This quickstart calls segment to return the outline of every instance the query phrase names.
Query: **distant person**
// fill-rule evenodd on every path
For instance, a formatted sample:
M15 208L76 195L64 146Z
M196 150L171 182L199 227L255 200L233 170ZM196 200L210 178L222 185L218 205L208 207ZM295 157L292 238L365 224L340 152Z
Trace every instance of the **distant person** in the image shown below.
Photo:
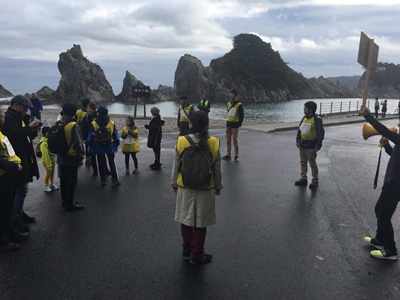
M76 111L76 117L78 124L83 120L87 113L87 108L90 102L91 102L90 99L84 99L80 102L82 103L82 108Z
M79 202L75 201L75 193L78 181L78 167L83 165L85 153L82 135L80 128L76 122L75 117L77 109L75 104L69 103L65 103L63 106L63 115L59 125L63 126L67 145L70 145L68 152L64 154L57 154L57 162L59 166L61 195L62 199L62 207L65 207L67 211L74 211L84 209L84 205L79 204Z
M324 132L323 123L321 117L316 114L317 105L314 101L309 101L304 104L304 112L305 116L301 120L297 134L296 145L299 150L300 154L301 174L301 178L295 182L295 185L303 186L308 184L307 173L307 166L309 162L312 172L312 181L308 188L313 189L318 188L318 167L316 162L317 152L321 149L324 136Z
M175 220L181 224L181 231L183 242L183 250L182 251L183 259L195 265L211 262L213 255L204 253L204 245L208 226L216 224L215 195L220 195L222 187L221 156L219 151L220 143L219 139L208 136L208 130L209 120L207 114L203 112L193 112L189 114L190 122L190 128L189 135L179 137L177 142L171 182L173 191L177 196L175 215Z
M56 159L56 155L51 153L48 148L48 134L50 127L46 126L42 128L42 137L39 143L40 147L41 159L41 163L45 169L44 184L44 192L50 192L59 190L58 186L54 184L54 179Z
M165 122L160 115L160 111L156 106L151 109L152 118L149 124L145 124L145 128L149 130L147 145L150 148L152 148L155 156L155 160L153 164L148 166L153 170L160 170L162 165L160 160L161 150L162 131L162 127Z
M22 170L17 174L15 199L14 203L13 220L13 225L18 231L26 232L30 230L27 224L36 222L35 218L27 215L24 209L25 200L29 191L29 183L33 181L33 177L39 178L40 176L34 148L32 142L36 137L40 128L39 124L41 120L37 119L30 122L30 118L27 114L28 109L33 107L32 103L24 95L16 95L11 101L10 106L5 114L5 121L2 127L3 134L7 136L16 154L21 160Z
M130 116L126 118L126 125L123 129L121 136L123 140L122 145L122 151L125 156L126 175L130 175L130 170L129 166L130 156L131 156L134 162L135 169L133 170L132 174L139 174L138 162L136 154L140 152L139 135L139 129L135 125L134 118Z
M385 118L387 110L387 100L384 100L383 104L382 105L382 118Z
M229 94L230 100L227 104L227 108L228 114L226 125L227 152L227 155L222 158L224 160L231 160L231 155L232 139L233 143L235 152L234 162L238 161L239 155L238 137L239 133L239 129L242 125L244 117L244 111L243 106L241 102L237 100L237 90L231 90Z
M374 238L368 237L364 237L364 241L378 250L374 250L370 252L371 256L379 259L392 260L397 260L398 256L396 244L394 240L394 233L391 219L395 211L400 200L400 135L391 131L386 127L374 118L371 115L367 107L361 106L360 114L379 132L379 134L387 138L386 140L382 138L380 142L384 144L385 151L390 157L387 167L384 182L380 196L375 207L375 213L377 220L377 230ZM396 145L392 148L389 144L387 139L388 139ZM364 195L368 195L368 191L364 191Z
M86 111L87 109L87 111L81 122L79 124L82 134L85 145L86 155L86 166L87 166L91 165L93 170L93 176L97 176L98 174L98 170L96 158L96 154L89 151L89 147L87 141L91 126L92 123L95 119L97 115L96 116L96 111L97 107L96 107L95 103L91 102L87 105Z
M101 182L102 185L106 185L107 167L107 159L109 164L112 178L111 183L114 185L121 185L115 163L115 154L118 150L118 147L120 143L120 138L115 126L115 123L108 117L108 110L105 106L100 106L97 111L97 117L92 123L89 136L87 140L90 148L90 151L97 154L97 158Z
M380 106L378 99L378 98L379 97L375 98L375 118L378 118Z
M43 110L42 100L38 99L35 93L32 93L31 96L30 101L33 107L31 109L30 107L31 114L30 121L32 122L35 118L35 117L41 121L41 114Z
M207 113L208 114L209 114L211 106L206 94L204 94L203 93L202 98L199 105L198 104L198 109L201 111L203 111Z
M189 103L188 99L185 95L179 98L179 99L181 103L179 110L177 122L177 125L180 131L179 135L182 136L187 135L189 131L189 116L190 112L194 111L193 105Z
M16 155L14 150L7 137L0 131L0 189L1 193L0 200L0 252L10 252L18 249L19 245L11 242L8 237L12 229L12 216L15 196L16 174L22 170L21 159ZM0 106L0 126L4 125L4 112L2 106Z

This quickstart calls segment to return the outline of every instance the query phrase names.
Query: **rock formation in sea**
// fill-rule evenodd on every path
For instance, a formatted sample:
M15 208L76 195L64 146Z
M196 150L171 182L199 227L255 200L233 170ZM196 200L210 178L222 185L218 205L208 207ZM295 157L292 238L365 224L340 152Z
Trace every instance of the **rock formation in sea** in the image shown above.
M230 89L236 89L243 101L275 101L308 98L334 98L341 97L346 98L357 97L359 93L351 91L344 85L330 82L322 77L308 80L302 75L294 71L283 60L278 52L274 51L269 43L265 43L258 36L250 34L240 34L234 38L233 49L222 57L212 60L209 67L204 67L201 61L192 55L186 54L180 58L175 74L174 86L178 95L186 95L192 102L200 99L202 93L206 93L211 100L218 101L226 101Z
M123 81L123 87L121 93L115 99L119 102L133 102L134 100L132 96L132 89L134 86L139 87L143 87L145 86L142 81L139 80L133 75L128 71L126 71L126 73L125 77Z
M11 97L13 96L11 92L6 89L0 84L0 98L6 98Z
M176 90L172 87L164 85L159 85L157 89L153 89L152 92L152 102L157 103L155 102L172 101L178 99L176 92Z
M90 61L84 56L80 45L74 45L72 48L60 54L59 57L58 68L62 76L57 89L50 97L49 101L60 103L71 102L79 103L83 98L88 98L98 103L106 102L107 103L115 101L115 97L111 86L107 80L101 67L97 64Z
M45 86L40 89L40 90L36 92L36 95L39 99L43 100L45 100L49 99L54 91L54 90L48 87L49 86Z

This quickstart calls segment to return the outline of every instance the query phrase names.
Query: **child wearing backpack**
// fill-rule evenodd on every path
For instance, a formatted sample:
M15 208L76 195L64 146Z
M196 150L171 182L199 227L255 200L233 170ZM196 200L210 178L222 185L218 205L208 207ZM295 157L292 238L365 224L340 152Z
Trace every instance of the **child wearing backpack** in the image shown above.
M312 172L312 181L308 188L313 189L318 188L318 167L316 162L317 152L321 149L324 136L324 132L323 123L321 117L316 114L317 105L314 101L309 101L304 104L304 116L299 126L296 141L296 145L299 150L300 154L301 174L301 178L295 182L295 185L304 186L308 184L307 175L307 165L309 161Z
M41 163L45 169L44 184L44 192L50 192L54 191L59 190L58 186L54 184L54 178L56 159L56 155L51 153L50 152L48 146L48 134L50 127L46 126L42 128L42 137L39 143L40 147L40 151Z
M107 185L106 178L107 180L106 173L107 168L106 161L106 156L109 163L112 179L112 185L121 185L115 164L115 154L118 150L118 147L120 143L120 137L115 127L115 123L108 117L108 109L102 105L97 111L97 116L91 125L90 132L88 135L87 142L92 153L96 153L98 162L99 174L100 172L101 185Z
M210 262L212 259L212 255L204 253L204 246L207 229L207 227L216 223L215 202L215 195L219 195L222 188L221 155L219 150L220 146L220 142L218 138L208 136L208 127L209 119L207 113L200 111L189 113L189 135L179 137L177 142L171 184L174 192L177 196L175 215L175 221L181 223L181 231L183 242L183 250L182 251L183 259L195 265Z
M140 153L139 135L139 131L135 124L133 117L128 116L126 119L126 125L123 129L121 136L123 140L122 145L122 151L125 155L126 175L130 175L129 163L130 157L131 155L134 162L135 170L131 173L136 174L140 173L139 172L138 165L138 161L135 153Z

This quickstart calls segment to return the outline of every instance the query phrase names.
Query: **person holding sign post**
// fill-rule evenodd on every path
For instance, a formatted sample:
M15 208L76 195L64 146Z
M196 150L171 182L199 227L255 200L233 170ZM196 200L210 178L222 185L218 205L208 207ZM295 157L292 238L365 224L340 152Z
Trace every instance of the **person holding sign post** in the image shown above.
M242 103L236 100L237 98L237 90L231 90L229 96L230 96L230 100L227 105L228 115L226 126L227 151L227 155L222 158L224 160L231 160L231 149L232 139L234 146L235 154L234 161L238 161L239 154L238 139L239 129L242 125L244 117L244 111Z
M377 219L377 230L374 238L368 237L364 237L365 242L377 249L370 252L371 256L379 259L394 260L398 260L396 244L394 240L394 233L391 219L395 211L400 200L400 135L391 131L373 117L365 106L361 106L360 114L384 137L379 141L383 144L386 152L390 157L387 167L384 182L380 196L375 207L375 212ZM388 139L396 145L393 148L389 145Z
M189 103L187 97L183 96L179 98L181 105L179 108L178 118L177 122L178 121L177 125L180 131L179 137L180 136L184 136L188 134L189 130L189 116L190 112L194 111L194 109L193 105Z
M305 115L301 121L299 127L296 140L296 145L299 150L300 154L301 174L301 178L295 182L295 185L303 186L308 184L307 175L307 164L309 163L312 170L312 182L309 186L310 189L315 189L318 185L318 167L316 162L317 152L321 149L324 136L324 131L322 119L315 113L317 109L317 105L314 101L309 101L304 104L304 113Z

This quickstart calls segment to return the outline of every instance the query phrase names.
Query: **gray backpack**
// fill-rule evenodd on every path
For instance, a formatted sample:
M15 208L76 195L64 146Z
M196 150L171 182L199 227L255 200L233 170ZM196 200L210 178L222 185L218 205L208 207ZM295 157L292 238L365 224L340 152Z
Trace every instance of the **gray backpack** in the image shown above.
M184 149L180 156L181 160L180 170L184 186L189 188L200 189L208 188L211 182L212 174L212 156L210 150L207 148L196 145L190 136L186 135L185 137L191 145Z

